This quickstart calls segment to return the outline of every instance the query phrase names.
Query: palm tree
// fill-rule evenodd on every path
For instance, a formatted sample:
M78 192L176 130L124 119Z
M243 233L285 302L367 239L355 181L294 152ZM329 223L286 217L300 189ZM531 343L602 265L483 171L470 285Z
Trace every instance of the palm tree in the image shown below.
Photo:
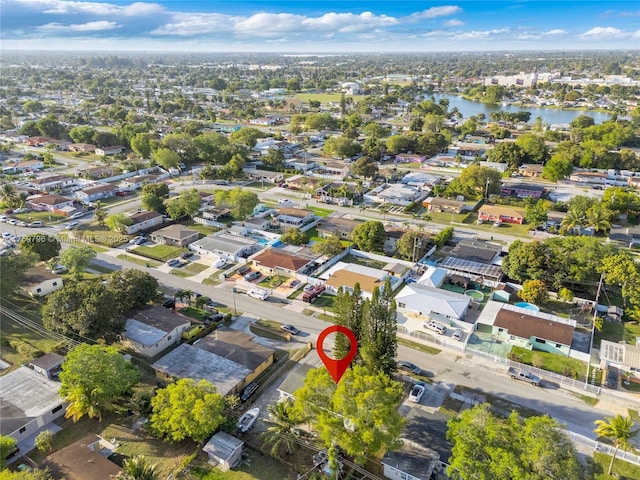
M587 225L592 226L596 232L603 231L607 231L611 229L611 224L610 220L612 212L605 207L601 203L597 203L588 209L586 213L586 219Z
M562 220L561 225L561 229L566 232L570 230L572 231L584 225L585 221L584 215L576 210L571 209L567 212L567 216Z
M94 213L94 215L98 222L100 226L104 228L105 226L105 220L107 216L107 213L105 209L105 204L101 201L99 200L94 203L95 208Z
M269 426L263 434L264 441L264 445L272 444L271 455L278 456L281 447L284 446L288 455L292 454L293 434L294 427L302 422L297 419L294 413L292 401L286 400L268 406L267 409L270 417Z
M2 186L0 190L0 195L6 207L10 207L14 205L16 195L15 188L13 185L5 183Z
M159 478L155 465L151 465L147 459L143 455L139 455L125 460L123 464L123 472L118 477L119 480L156 480Z
M25 192L21 192L16 196L14 201L17 208L21 209L21 210L25 208L28 202L28 200L29 194Z
M595 420L596 427L594 431L599 438L608 438L613 440L615 448L608 471L608 475L611 475L613 466L617 452L621 448L625 451L630 450L636 452L630 441L640 430L632 430L634 423L630 417L624 417L619 414L612 418L610 417L604 420Z
M179 299L181 303L185 303L185 299L189 299L189 301L192 294L193 293L189 290L179 290L175 293L174 298L174 300Z
M209 299L205 296L201 296L196 298L194 303L196 308L201 309L208 303Z

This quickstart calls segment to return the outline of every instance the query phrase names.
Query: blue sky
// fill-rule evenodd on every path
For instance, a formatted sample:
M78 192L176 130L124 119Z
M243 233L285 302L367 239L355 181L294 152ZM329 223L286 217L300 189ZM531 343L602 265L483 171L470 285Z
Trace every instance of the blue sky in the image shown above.
M549 1L512 0L490 1L449 1L361 0L330 1L296 0L158 1L0 0L0 37L3 49L93 50L334 53L345 52L431 52L454 51L640 49L640 2L633 0L571 0Z

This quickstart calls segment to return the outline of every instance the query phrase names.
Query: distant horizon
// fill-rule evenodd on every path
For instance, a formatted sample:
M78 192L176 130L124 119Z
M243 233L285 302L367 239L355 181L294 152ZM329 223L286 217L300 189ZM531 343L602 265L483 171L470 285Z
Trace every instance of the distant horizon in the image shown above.
M135 1L129 0L78 1L63 0L2 0L2 14L0 18L0 36L3 51L50 51L186 53L361 54L373 53L400 54L468 52L599 51L640 50L640 9L637 3L621 0L602 1L588 0L531 1L527 0L448 1L386 0L299 1L295 0L237 0L233 1L177 0Z

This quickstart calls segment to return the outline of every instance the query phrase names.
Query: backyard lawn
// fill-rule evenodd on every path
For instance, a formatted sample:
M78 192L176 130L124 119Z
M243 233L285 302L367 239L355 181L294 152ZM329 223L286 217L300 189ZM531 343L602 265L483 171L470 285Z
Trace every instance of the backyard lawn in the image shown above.
M580 380L584 380L587 366L585 362L561 355L540 351L533 351L520 347L514 346L510 352L520 357L520 362L531 366L534 355L539 356L542 360L542 369L546 370Z
M116 257L118 258L141 266L156 267L162 264L154 260L140 258L125 254L121 254Z
M195 230L205 236L218 232L221 229L216 227L200 224L192 220L187 221L180 223L190 229Z
M17 220L28 222L41 221L45 224L63 220L67 219L67 217L63 215L54 214L50 212L45 212L31 211L31 212L13 215Z
M159 245L149 246L142 245L135 248L132 252L160 260L165 261L178 256L182 253L184 249L180 247L169 245L157 244Z
M626 343L633 345L636 343L636 338L640 336L640 324L637 322L624 322L626 323L608 321L604 321L602 331L598 333L596 330L594 344L599 346L601 340L604 339L616 343L623 341Z
M195 262L191 262L185 266L171 270L171 274L181 277L189 277L197 274L209 268L207 265L200 263Z
M330 214L334 212L334 210L319 207L309 206L304 208L310 210L317 216L322 217L326 217L330 215Z
M614 477L607 474L611 458L610 456L602 453L594 453L594 480L612 480L616 479L621 480L634 480L640 478L640 466L618 459L615 460L613 469Z

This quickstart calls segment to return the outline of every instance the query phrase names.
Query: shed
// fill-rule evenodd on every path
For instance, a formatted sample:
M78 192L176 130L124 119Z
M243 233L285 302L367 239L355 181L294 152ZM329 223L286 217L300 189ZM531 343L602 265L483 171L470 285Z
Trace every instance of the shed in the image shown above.
M54 352L53 351L31 361L30 364L34 371L36 373L50 379L56 378L61 370L61 366L65 359L65 357Z
M218 466L221 470L226 471L234 467L240 462L243 450L244 442L233 436L224 432L218 432L212 437L202 449L209 455L209 462Z

